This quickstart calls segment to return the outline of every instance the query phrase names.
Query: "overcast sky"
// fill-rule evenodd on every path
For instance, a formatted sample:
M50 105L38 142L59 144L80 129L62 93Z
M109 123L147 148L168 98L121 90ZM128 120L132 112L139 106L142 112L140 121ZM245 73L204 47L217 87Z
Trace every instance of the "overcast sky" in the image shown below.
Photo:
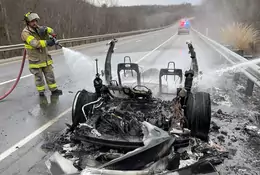
M118 0L120 6L121 5L125 6L132 5L138 5L155 4L160 4L164 5L173 4L177 4L186 2L194 4L199 4L201 0Z

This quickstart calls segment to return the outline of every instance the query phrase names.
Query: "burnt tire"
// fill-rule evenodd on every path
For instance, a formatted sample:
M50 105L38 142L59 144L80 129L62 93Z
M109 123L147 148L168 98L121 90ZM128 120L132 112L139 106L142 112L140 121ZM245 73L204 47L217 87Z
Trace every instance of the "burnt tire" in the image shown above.
M97 100L97 97L95 93L92 93L87 91L83 89L82 91L78 91L75 96L73 101L72 108L72 129L73 129L79 125L79 123L83 123L86 122L85 116L84 115L82 111L82 107L86 104L91 102ZM88 112L89 109L88 108L84 108L86 109L85 112Z
M211 105L210 94L203 92L197 92L196 94L190 95L188 100L187 101L186 115L188 122L188 127L191 131L191 135L200 139L204 141L208 141L208 135L210 130L211 116Z

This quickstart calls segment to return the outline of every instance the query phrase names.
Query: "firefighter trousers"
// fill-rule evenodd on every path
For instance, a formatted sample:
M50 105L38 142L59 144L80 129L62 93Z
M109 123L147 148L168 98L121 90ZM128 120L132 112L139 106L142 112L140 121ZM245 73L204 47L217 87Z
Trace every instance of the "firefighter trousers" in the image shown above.
M48 87L50 91L53 91L57 89L57 86L53 70L53 66L51 65L46 66L48 67L36 68L31 68L29 69L32 74L34 75L35 79L35 83L36 87L39 92L44 92L45 90L45 85L44 76L47 83Z

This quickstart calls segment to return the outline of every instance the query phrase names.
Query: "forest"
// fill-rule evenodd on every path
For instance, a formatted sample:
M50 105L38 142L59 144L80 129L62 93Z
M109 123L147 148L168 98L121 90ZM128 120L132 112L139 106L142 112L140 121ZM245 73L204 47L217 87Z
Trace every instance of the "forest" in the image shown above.
M160 5L124 6L120 6L116 0L107 0L103 1L99 0L0 0L0 45L16 44L21 43L20 34L25 25L23 19L23 15L29 11L37 12L41 18L40 25L46 25L54 28L60 39L104 34L110 33L131 31L144 29L155 28L172 24L181 18L194 16L196 18L192 23L194 28L214 39L220 42L225 42L223 36L228 36L234 30L231 26L229 33L222 34L224 28L235 23L239 23L246 27L250 25L251 31L260 31L260 13L259 9L260 5L260 0L203 0L200 5L194 6L188 3L164 6ZM252 39L258 43L259 37ZM256 36L256 32L250 37ZM242 35L241 33L237 32L237 35ZM233 39L238 36L233 35Z
M39 20L40 25L44 25L52 27L57 33L59 38L67 38L78 37L102 34L118 32L123 32L144 29L154 28L171 24L182 17L192 15L192 5L187 3L178 5L160 6L161 5L141 6L119 6L116 0L106 0L105 2L97 4L95 0L0 0L0 45L16 44L21 43L20 34L25 25L23 19L23 15L29 11L32 11L38 13L41 19Z

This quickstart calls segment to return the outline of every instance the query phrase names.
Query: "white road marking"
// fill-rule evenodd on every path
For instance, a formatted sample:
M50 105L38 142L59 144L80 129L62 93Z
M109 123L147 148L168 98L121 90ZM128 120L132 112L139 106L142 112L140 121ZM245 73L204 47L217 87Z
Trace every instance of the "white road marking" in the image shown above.
M174 38L177 34L178 33L175 34L161 44L151 51L149 52L145 55L139 60L135 63L137 63L141 62L143 60L153 53L155 51L161 47L165 44L167 43Z
M1 66L12 64L17 62L21 62L21 60L16 60L12 61L3 63L0 63L0 67ZM21 57L22 59L22 56Z
M138 40L135 42L141 42L143 40Z
M175 34L161 44L154 49L143 56L142 58L135 62L135 63L139 63L140 62L146 58L150 55L155 51L171 40L176 36L177 36L177 33L175 33ZM117 75L117 73L113 73L112 77L116 77ZM123 73L123 72L121 72L120 74L122 77Z
M3 82L0 83L0 86L6 84L16 81L16 79L11 79L13 80L10 80ZM31 76L34 74L29 74L27 75L23 76L19 79L23 79Z
M17 143L2 153L0 155L0 162L10 155L14 152L18 150L34 138L40 134L56 122L66 114L71 111L71 108L70 108L66 110L58 116L48 122L23 139L21 140Z

